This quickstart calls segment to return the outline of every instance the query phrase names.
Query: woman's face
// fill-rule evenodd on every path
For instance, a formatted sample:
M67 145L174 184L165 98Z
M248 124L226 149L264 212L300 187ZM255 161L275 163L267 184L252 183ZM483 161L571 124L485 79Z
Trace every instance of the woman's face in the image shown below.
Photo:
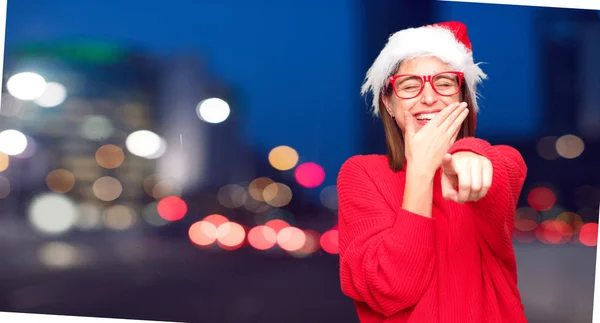
M416 129L417 131L422 127L438 112L445 108L449 105L460 100L460 90L457 94L450 96L442 96L435 92L429 82L425 82L424 88L418 96L408 99L399 98L392 90L391 94L383 96L383 101L387 111L391 116L395 117L395 121L404 133L405 127L404 111L409 111L413 117L418 119L416 123ZM395 75L405 74L428 75L433 75L441 72L454 71L449 65L434 57L419 57L402 62L396 74Z

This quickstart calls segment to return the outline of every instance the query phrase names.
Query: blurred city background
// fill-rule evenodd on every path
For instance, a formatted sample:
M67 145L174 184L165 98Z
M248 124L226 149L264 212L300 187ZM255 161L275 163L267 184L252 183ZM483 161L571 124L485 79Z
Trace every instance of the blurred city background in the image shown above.
M386 153L381 122L369 116L368 103L358 95L363 76L391 33L403 28L447 20L461 20L468 26L475 57L490 78L483 85L477 136L495 143L510 144L521 151L530 169L516 216L514 242L517 254L522 296L529 322L591 322L600 186L600 172L593 171L600 140L600 14L595 11L409 0L205 1L58 1L10 0L8 4L0 126L0 311L196 322L358 322L352 302L339 291L336 178L341 163L354 154Z

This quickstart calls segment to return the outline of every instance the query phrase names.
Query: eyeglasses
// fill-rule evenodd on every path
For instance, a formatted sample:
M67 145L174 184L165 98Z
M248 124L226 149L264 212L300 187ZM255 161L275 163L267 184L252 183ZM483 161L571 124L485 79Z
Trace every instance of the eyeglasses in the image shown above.
M449 71L431 75L425 75L405 74L397 75L390 77L389 82L397 96L402 99L410 99L419 96L423 91L425 83L429 82L436 93L442 96L451 96L459 93L463 82L464 76L463 72Z

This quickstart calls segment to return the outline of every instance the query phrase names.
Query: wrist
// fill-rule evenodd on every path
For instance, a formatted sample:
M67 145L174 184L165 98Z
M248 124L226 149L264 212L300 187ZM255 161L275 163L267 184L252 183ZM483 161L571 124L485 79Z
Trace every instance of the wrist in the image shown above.
M412 168L409 166L407 166L406 171L406 176L407 180L414 181L421 183L425 183L428 182L433 183L433 182L435 175L436 170L429 170L421 168Z

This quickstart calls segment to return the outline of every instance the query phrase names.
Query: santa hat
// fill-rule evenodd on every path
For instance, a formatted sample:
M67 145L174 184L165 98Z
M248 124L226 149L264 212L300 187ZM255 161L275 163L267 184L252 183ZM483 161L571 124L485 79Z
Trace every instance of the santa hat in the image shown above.
M373 96L372 106L374 115L379 115L379 101L381 93L388 84L389 77L395 73L399 63L404 60L416 57L433 56L450 65L454 69L464 73L464 83L469 89L472 97L473 107L471 107L476 115L478 111L476 86L487 76L473 60L472 46L467 34L467 30L465 24L459 22L451 21L414 28L410 28L399 31L390 36L386 45L367 72L361 91L363 96L370 92Z

